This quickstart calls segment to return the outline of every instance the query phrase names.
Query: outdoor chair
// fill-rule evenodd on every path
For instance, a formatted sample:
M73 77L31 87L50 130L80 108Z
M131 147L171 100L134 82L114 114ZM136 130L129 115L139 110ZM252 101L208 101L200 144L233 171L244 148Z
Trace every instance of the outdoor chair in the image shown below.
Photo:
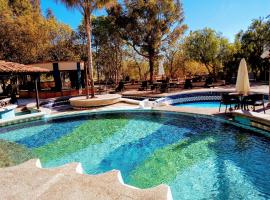
M265 112L264 99L264 95L262 94L254 94L246 96L243 99L243 104L245 109L249 109L248 106L253 106L253 111L255 111L255 107L258 106L263 106L264 114Z
M221 106L222 104L226 106L225 110L225 114L227 111L227 107L230 106L230 107L230 111L232 108L231 106L233 105L237 105L235 106L239 107L240 103L239 97L236 95L231 95L224 93L223 95L222 93L219 109L219 113L221 109Z
M205 81L204 87L207 88L209 88L214 87L213 82L213 78L211 77L207 77L207 79Z
M184 85L184 89L192 89L193 87L191 80L192 79L186 79Z
M160 91L161 93L168 92L168 83L165 83L165 82L161 84L160 87Z
M169 83L169 88L175 89L175 91L178 87L177 83Z
M156 90L157 92L158 86L156 84L152 84L150 88L152 92L152 93Z
M143 91L148 89L148 82L147 81L143 81L140 88L139 87L139 91Z
M115 92L122 92L124 89L124 82L122 81L120 81L116 89L115 88Z

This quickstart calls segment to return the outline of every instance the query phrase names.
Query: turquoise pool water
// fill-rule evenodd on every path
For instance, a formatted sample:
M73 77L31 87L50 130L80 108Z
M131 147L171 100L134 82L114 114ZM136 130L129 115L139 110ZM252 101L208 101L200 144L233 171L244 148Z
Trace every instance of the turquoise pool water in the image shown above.
M188 103L174 104L174 106L179 107L185 107L200 108L216 108L218 109L220 105L220 102L216 101L211 101L209 102L194 102ZM225 108L225 105L221 105L222 108Z
M270 199L270 139L232 125L204 117L160 112L127 112L125 113L117 113L97 114L86 116L72 117L47 121L39 121L0 129L0 165L7 166L17 164L33 157L40 157L43 167L54 167L70 162L81 162L86 174L97 174L113 169L120 169L125 182L134 186L142 188L152 187L162 183L168 184L171 188L174 199Z

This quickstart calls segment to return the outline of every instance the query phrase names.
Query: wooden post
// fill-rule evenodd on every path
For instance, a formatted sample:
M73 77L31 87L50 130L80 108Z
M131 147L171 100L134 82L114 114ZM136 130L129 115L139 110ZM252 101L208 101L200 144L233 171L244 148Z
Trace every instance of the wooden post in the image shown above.
M38 110L39 108L39 99L38 86L38 75L35 75L35 84L36 98L36 106Z

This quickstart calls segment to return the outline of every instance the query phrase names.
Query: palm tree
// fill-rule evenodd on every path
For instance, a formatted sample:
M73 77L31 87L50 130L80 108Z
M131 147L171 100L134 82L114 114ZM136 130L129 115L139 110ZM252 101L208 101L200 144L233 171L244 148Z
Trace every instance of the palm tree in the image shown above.
M92 14L95 10L100 9L104 7L109 7L116 3L118 1L114 0L59 0L63 3L69 8L76 8L80 11L84 18L85 28L87 36L87 50L88 60L86 68L85 66L86 76L86 82L87 98L89 98L88 83L88 72L90 77L91 91L91 98L94 98L95 94L94 89L93 68L92 55L91 43L92 29Z

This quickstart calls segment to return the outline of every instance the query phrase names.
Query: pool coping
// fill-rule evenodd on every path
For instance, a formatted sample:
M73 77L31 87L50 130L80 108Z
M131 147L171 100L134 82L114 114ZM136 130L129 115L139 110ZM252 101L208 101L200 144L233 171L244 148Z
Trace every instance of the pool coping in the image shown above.
M17 124L27 122L39 120L43 118L47 113L43 111L39 111L41 112L34 113L18 116L12 118L6 119L1 119L0 122L0 127L8 126Z

